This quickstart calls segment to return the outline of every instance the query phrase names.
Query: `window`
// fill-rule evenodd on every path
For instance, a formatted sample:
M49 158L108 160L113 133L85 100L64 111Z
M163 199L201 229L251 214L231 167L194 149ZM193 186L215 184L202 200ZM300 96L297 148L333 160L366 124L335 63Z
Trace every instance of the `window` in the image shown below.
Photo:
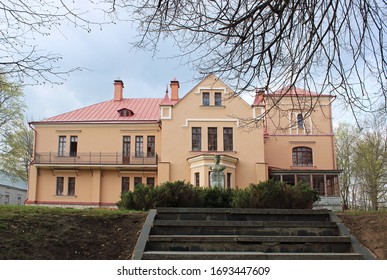
M75 194L75 177L69 177L68 180L68 196L74 196Z
M121 193L124 193L129 191L130 182L129 179L131 178L127 177L122 177L121 189Z
M130 136L123 136L123 143L122 156L123 164L129 164L130 162L130 148L131 140Z
M324 177L324 175L313 175L313 189L317 191L320 195L325 195Z
M63 195L64 183L64 177L57 177L56 182L56 195Z
M336 175L326 175L326 187L327 191L326 195L329 196L338 196L340 195L339 191L338 180L338 176Z
M192 151L201 151L201 127L192 127Z
M128 109L125 108L123 109L118 110L119 114L121 117L125 117L132 116L134 114L133 111L132 111Z
M66 146L66 136L59 136L58 152L58 156L65 156Z
M198 187L200 186L200 174L201 173L198 172L194 173L194 176L195 186Z
M135 156L138 157L143 157L143 136L136 136L135 149Z
M215 95L215 106L222 106L222 96L220 92L216 92Z
M19 196L17 198L17 205L21 205L22 203L22 198L23 197Z
M134 177L134 185L135 187L142 184L142 177Z
M5 200L4 204L7 205L9 204L10 197L9 194L5 194Z
M304 119L302 114L300 112L297 116L297 124L299 129L303 129L304 127Z
M153 177L147 177L146 180L146 185L152 187L156 186L155 185L155 178Z
M290 185L295 185L295 175L282 175L282 181L287 184Z
M70 136L70 157L75 157L77 154L77 147L78 137L76 136Z
M311 183L311 180L310 175L297 175L297 183L303 182L304 183L308 184L310 187Z
M210 94L208 92L204 92L202 95L202 105L205 106L209 106L210 104Z
M312 149L307 147L296 147L292 149L293 166L311 166L313 165L312 154Z
M155 136L148 136L147 139L147 157L154 157L155 155Z
M224 151L233 151L233 129L231 128L223 128L223 139Z
M231 179L232 173L227 173L226 178L226 187L227 189L231 189L232 187L231 183Z
M211 127L209 127L208 130L208 151L217 151L217 128Z

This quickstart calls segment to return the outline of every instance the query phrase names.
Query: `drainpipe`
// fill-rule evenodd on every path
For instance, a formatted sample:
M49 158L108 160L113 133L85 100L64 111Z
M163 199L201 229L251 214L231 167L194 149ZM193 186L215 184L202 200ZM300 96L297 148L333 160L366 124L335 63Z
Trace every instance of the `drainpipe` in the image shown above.
M30 128L34 131L34 139L33 143L34 141L33 150L32 159L29 164L32 164L33 163L35 159L36 145L37 132L34 128L32 124L32 123L29 122L28 124Z

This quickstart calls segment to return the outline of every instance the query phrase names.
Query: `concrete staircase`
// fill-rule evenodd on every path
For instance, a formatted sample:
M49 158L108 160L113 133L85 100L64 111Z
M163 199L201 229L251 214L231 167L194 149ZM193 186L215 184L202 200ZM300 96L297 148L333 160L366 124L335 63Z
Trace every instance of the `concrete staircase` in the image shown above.
M156 260L177 260L188 259L192 260L217 259L281 260L292 259L317 260L328 259L332 260L351 259L373 259L372 254L358 242L348 231L335 214L327 210L244 209L214 208L160 208L150 211L133 254L133 259Z

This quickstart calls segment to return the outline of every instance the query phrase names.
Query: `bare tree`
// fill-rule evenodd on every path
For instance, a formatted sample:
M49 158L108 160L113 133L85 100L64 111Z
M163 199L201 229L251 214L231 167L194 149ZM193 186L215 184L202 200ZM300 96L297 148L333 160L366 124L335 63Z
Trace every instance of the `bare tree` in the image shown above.
M9 79L13 80L22 81L28 80L33 83L38 82L56 82L62 80L63 76L79 68L63 70L58 66L58 62L62 57L58 54L54 54L47 50L43 50L36 41L42 36L48 36L53 32L60 32L61 25L70 24L89 32L91 31L91 26L101 26L102 22L97 23L87 19L87 11L78 7L73 1L53 0L9 0L5 1L0 1L0 75L5 76ZM91 5L93 1L88 1Z
M381 112L386 113L387 91L387 45L385 41L387 37L387 2L383 0L266 0L262 1L250 0L233 0L223 1L201 0L140 0L136 1L114 0L105 0L111 3L113 12L125 9L131 12L130 19L136 23L141 35L137 47L156 51L161 39L171 38L180 51L176 56L182 56L203 74L215 73L235 88L238 94L244 91L254 90L255 86L264 87L270 93L286 86L296 85L318 93L327 93L338 96L348 107L358 119L358 112L371 112L377 110L374 104L382 102Z

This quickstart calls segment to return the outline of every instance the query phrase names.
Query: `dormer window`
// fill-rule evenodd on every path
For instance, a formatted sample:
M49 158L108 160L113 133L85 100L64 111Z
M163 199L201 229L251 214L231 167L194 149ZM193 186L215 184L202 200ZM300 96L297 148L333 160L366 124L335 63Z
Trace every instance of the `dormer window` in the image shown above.
M118 112L121 118L122 117L129 117L133 115L134 114L133 111L129 110L131 109L124 108L119 110L118 111Z

